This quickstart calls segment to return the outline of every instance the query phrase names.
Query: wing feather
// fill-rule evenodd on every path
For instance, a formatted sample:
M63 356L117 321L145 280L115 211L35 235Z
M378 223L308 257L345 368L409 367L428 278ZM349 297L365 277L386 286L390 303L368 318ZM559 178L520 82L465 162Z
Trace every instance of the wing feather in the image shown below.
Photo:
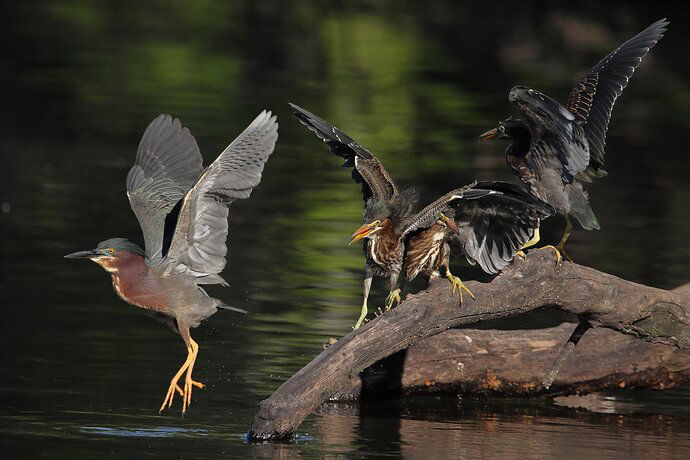
M184 196L202 173L202 158L195 139L187 128L183 127L179 120L169 115L161 114L148 125L141 139L134 164L127 176L127 194L132 208L141 226L145 242L146 256L152 261L161 260L166 216Z
M459 235L452 237L451 244L460 248L470 263L478 263L485 272L492 274L500 272L513 258L518 250L534 236L535 229L539 227L541 221L554 213L553 208L529 195L526 191L512 184L501 182L487 182L475 183L475 189L489 190L493 192L473 200L459 200L453 203L454 211L453 216L460 230Z
M568 110L574 114L578 123L583 126L589 142L590 152L590 162L585 175L592 177L603 175L604 153L606 134L612 111L615 101L623 92L634 72L648 52L663 36L669 23L665 18L654 23L610 53L592 68L572 89L568 99L567 106Z
M225 283L218 275L226 265L229 205L237 199L244 199L249 197L252 191L260 182L265 164L272 153L278 136L276 117L267 111L263 111L219 156L203 173L197 182L185 196L167 256L164 262L171 270L197 277L197 284Z
M325 143L333 153L345 159L343 167L353 167L352 177L358 183L362 183L363 198L365 203L371 198L386 203L390 202L394 196L398 194L398 189L395 183L380 161L367 149L363 147L342 131L325 120L310 112L294 104L289 103L295 117Z

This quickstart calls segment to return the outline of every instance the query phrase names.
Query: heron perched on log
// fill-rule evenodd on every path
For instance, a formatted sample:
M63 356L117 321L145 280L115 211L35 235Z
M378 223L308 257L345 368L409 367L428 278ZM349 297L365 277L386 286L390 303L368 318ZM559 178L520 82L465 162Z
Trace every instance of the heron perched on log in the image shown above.
M142 229L146 251L124 238L113 238L99 243L95 249L68 254L65 258L86 258L95 262L111 274L114 290L123 300L135 306L149 310L181 336L187 348L187 358L172 378L160 410L171 407L176 391L182 398L182 413L191 403L193 387L203 388L203 384L193 380L192 373L199 349L189 331L222 308L246 313L209 296L200 285L215 284L228 285L220 275L226 264L229 205L237 199L248 198L260 181L265 164L272 152L278 136L276 117L264 110L205 170L202 166L202 158L195 139L179 120L168 115L160 115L149 124L140 142L134 166L129 171L126 182L129 201ZM185 381L182 388L178 383L185 371Z
M327 144L332 152L346 160L343 166L353 168L352 175L356 182L361 182L364 201L364 223L353 235L352 242L365 239L364 249L366 262L363 279L363 302L360 316L354 327L359 328L368 314L367 302L373 276L389 277L390 288L385 307L387 311L400 301L399 275L403 272L409 282L421 273L431 277L443 275L452 283L454 293L457 288L462 303L462 291L472 294L460 279L451 273L449 263L452 250L464 254L470 263L478 263L486 273L497 273L509 263L519 249L535 236L540 220L552 214L551 207L532 198L529 194L510 184L499 182L478 182L450 191L417 213L417 194L412 189L401 192L378 158L329 122L291 103L295 117Z
M509 101L523 118L502 120L496 128L482 134L479 140L504 139L512 141L505 152L508 165L526 186L532 194L553 207L566 218L566 229L560 242L555 248L559 254L564 251L564 246L572 231L571 215L587 230L599 229L600 225L591 207L581 182L591 182L593 178L603 177L608 173L603 169L606 134L615 101L622 93L634 71L651 48L662 38L668 23L664 18L651 25L606 56L578 81L571 91L565 106L536 90L521 86L515 86L510 90Z

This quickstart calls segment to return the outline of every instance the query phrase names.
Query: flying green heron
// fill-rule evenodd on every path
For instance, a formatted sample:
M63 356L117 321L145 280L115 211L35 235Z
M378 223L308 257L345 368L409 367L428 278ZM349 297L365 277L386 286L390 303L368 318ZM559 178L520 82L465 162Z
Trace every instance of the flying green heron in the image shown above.
M532 194L552 206L566 218L566 229L560 242L556 248L558 253L562 252L572 229L571 214L585 230L600 229L599 223L589 204L587 195L580 182L591 182L593 178L603 177L608 173L603 169L605 138L611 114L615 101L622 93L634 71L648 52L663 36L668 22L664 18L654 23L610 53L589 71L572 89L565 107L538 91L522 86L512 87L508 99L524 119L508 119L499 123L497 127L482 134L480 140L500 138L513 141L506 150L506 159L509 166L528 188Z
M462 303L462 290L472 294L459 278L451 273L449 263L451 249L461 252L472 263L478 263L488 273L497 273L511 261L517 251L533 237L541 219L551 214L551 208L510 184L494 182L475 183L449 192L419 212L415 212L417 196L413 190L400 191L390 175L376 157L346 134L316 115L290 103L296 118L326 143L332 152L346 160L343 166L353 168L352 175L356 182L361 182L365 204L364 223L354 234L351 243L366 238L364 249L366 262L363 278L363 302L360 316L354 327L359 328L368 314L367 302L373 276L389 277L390 288L385 307L387 311L400 301L399 275L404 269L406 278L409 282L421 273L431 276L440 276L441 272L452 284L454 293L457 288Z
M183 398L182 413L191 404L192 388L204 386L191 378L199 347L190 334L190 328L196 327L220 308L244 312L209 296L200 285L214 284L229 285L219 276L226 264L229 205L237 199L248 198L260 181L264 165L273 151L278 135L276 117L264 110L205 170L202 166L202 158L194 136L170 115L160 115L149 124L140 142L134 166L129 171L126 182L129 201L142 229L146 251L124 238L113 238L99 243L96 249L68 254L65 258L87 258L97 263L111 274L114 289L123 300L135 306L149 310L181 336L187 346L187 358L172 379L160 410L171 407L176 391ZM177 383L186 371L184 388Z

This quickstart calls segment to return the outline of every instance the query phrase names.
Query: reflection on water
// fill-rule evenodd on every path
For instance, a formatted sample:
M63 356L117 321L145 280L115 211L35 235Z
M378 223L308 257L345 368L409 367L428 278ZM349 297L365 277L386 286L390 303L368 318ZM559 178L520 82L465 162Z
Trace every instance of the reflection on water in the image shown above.
M360 191L332 156L291 117L286 103L291 100L331 120L379 155L402 186L416 185L425 200L475 179L512 179L503 162L503 144L479 145L475 137L509 114L506 91L514 83L526 83L562 100L573 80L621 40L670 12L594 3L583 9L506 4L466 5L444 2L421 6L362 1L327 11L315 3L262 1L192 2L169 5L81 1L5 2L2 16L0 64L0 220L3 242L0 246L1 337L0 432L2 453L92 458L105 452L129 456L213 457L221 454L256 458L442 454L451 449L460 456L573 454L623 456L633 440L638 455L673 456L688 448L688 391L658 393L620 392L596 398L613 413L598 414L545 401L491 401L475 405L452 399L426 399L361 407L361 413L346 415L347 408L309 417L297 444L248 446L242 440L259 402L315 355L329 338L346 333L357 315L360 292L361 248L347 247L347 236L361 223ZM195 135L208 162L263 108L273 109L280 119L279 145L251 199L232 205L228 279L231 289L211 288L213 295L252 312L248 317L221 312L192 333L202 348L194 371L207 388L196 392L189 414L156 414L169 379L186 355L180 338L114 296L107 276L95 264L66 261L61 256L118 235L140 240L139 230L124 195L124 180L143 128L160 111L178 115ZM616 108L608 140L607 177L588 188L603 230L575 233L569 251L579 262L638 281L669 289L688 280L690 167L678 135L688 129L690 101L682 13L674 10L669 34L644 62ZM557 239L563 223L556 220L545 225L544 239ZM383 301L381 284L375 284L372 304ZM474 269L458 264L467 278L482 276ZM579 439L597 440L578 448Z
M151 438L170 437L179 437L188 434L192 436L202 436L206 435L206 430L196 429L187 429L162 426L154 428L144 428L122 429L107 427L95 427L89 426L80 428L80 432L95 435L123 437L147 437Z

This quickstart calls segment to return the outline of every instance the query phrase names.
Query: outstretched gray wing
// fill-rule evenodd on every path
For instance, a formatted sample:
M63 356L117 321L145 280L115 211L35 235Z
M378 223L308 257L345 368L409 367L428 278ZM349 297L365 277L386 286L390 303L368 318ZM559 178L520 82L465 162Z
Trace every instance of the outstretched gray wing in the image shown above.
M222 271L226 263L228 224L229 205L237 199L249 198L253 188L259 184L266 161L273 151L278 135L276 117L267 111L263 111L219 156L203 173L200 178L184 198L172 239L164 264L169 266L168 270L195 276L198 284L225 284L218 274Z
M159 260L162 256L165 220L168 214L194 184L202 172L202 158L195 139L187 128L183 127L180 120L169 115L161 114L149 124L141 139L134 165L130 170L127 177L127 194L132 208L141 226L145 242L146 255L151 261Z

